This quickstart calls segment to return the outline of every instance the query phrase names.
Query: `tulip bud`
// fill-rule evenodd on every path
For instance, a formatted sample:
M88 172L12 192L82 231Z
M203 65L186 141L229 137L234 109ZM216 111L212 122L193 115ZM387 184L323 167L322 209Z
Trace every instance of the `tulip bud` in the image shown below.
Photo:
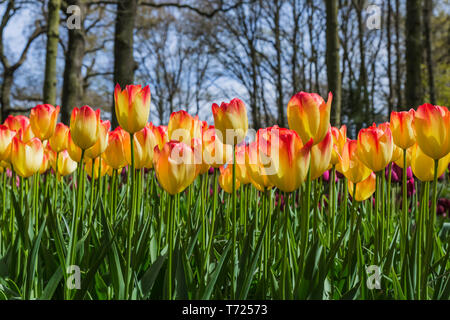
M127 165L127 163L125 154L126 150L130 150L130 146L127 142L126 137L130 135L121 128L122 127L117 127L116 129L109 133L107 149L103 152L102 156L107 164L114 169L118 170ZM129 144L129 137L128 142Z
M76 170L78 163L72 159L67 150L64 150L58 154L57 165L58 174L61 176L66 176L71 174Z
M372 171L365 165L360 161L357 153L358 143L356 140L352 140L348 139L344 146L341 162L337 165L336 169L340 172L349 180L354 183L358 183L364 180L369 176Z
M73 109L70 121L70 130L72 139L74 143L82 149L86 150L93 146L97 141L99 136L100 126L100 110L95 111L90 107L85 105L79 109L75 108Z
M445 157L450 151L450 112L446 107L436 106L429 104L425 104L420 106L419 106L416 112L414 121L415 125L417 143L422 151L428 156L436 160Z
M57 119L60 110L60 106L55 107L49 104L44 104L42 105L38 105L31 110L30 117L30 122L33 133L37 137L42 141L48 140L54 133Z
M235 145L243 141L248 131L248 121L246 108L244 103L239 98L235 98L228 103L222 102L220 108L215 102L212 106L212 111L214 118L214 125L217 132L217 136L224 144Z
M119 125L127 132L132 134L141 130L146 126L150 112L150 102L151 98L150 89L148 85L142 89L141 85L127 85L125 89L121 90L120 84L116 84L114 95L115 103L115 112Z
M382 123L378 127L374 124L370 127L366 129L361 129L358 135L357 145L358 157L367 167L375 172L378 172L384 170L391 160L393 151L393 143L392 134L388 123Z
M356 184L356 187L355 200L359 202L366 200L375 192L376 186L376 177L375 173L372 172L366 179ZM350 195L353 196L354 190L354 183L352 183L349 179L348 181L348 190Z
M102 121L100 122L98 139L96 142L93 146L86 150L85 154L87 158L94 159L98 157L103 153L107 146L110 127L110 122L108 121Z
M12 164L16 173L23 178L27 178L38 172L41 167L44 155L44 151L42 143L38 138L33 138L27 142L22 141L15 136L12 141L12 147L11 156Z
M311 158L310 162L311 180L314 180L320 177L329 167L332 153L333 145L333 140L330 129L326 135L324 139L319 143L315 145L311 148Z
M290 99L287 109L287 115L289 126L289 128L297 132L303 142L309 141L312 137L314 145L322 141L326 134L330 125L330 112L332 100L332 96L331 91L328 95L328 100L326 103L318 94L314 93L299 92Z
M425 154L418 144L417 142L412 148L411 155L411 167L414 174L419 180L424 181L434 181L434 159ZM440 159L438 163L437 176L441 176L445 171L450 161L450 153L444 157Z
M219 167L220 173L218 180L220 187L227 193L231 194L233 191L233 182L232 165L233 164L229 163L225 166L227 167L223 166ZM235 186L237 190L240 186L240 182L236 175L236 177Z
M58 153L64 150L68 149L68 141L69 129L66 125L62 123L58 123L55 128L55 130L52 136L50 137L49 142L51 147L54 151Z
M407 149L413 145L416 140L415 135L414 122L415 112L412 108L408 111L396 112L392 112L390 118L390 126L392 133L394 143L401 149Z

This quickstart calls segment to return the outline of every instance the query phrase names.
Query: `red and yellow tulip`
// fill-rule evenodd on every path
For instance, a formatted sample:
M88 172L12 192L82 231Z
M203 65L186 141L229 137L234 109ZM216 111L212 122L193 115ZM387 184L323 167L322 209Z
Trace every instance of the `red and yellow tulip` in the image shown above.
M375 172L378 172L382 170L388 165L392 158L393 148L393 141L389 123L381 123L378 127L374 124L370 127L366 129L361 129L358 135L357 145L358 157L367 167Z
M332 165L336 165L340 162L343 149L344 146L347 139L347 127L343 124L340 129L339 129L335 127L331 127L331 132L333 139L333 145L331 157L330 162Z
M0 125L0 161L10 162L11 148L11 144L13 139L16 134L16 132L12 130L10 130L7 126L3 125Z
M413 145L414 145L416 140L414 122L415 112L413 108L408 111L392 112L390 116L390 126L392 133L394 143L401 149L407 149Z
M50 145L53 150L58 153L64 150L68 149L68 141L69 129L66 125L62 123L57 123L53 135L50 137L49 142Z
M116 85L114 94L115 104L115 112L119 125L127 132L132 134L139 131L145 127L149 117L151 96L150 89L148 85L143 88L139 85L127 85L123 91L118 83Z
M14 137L12 141L11 157L11 161L15 171L18 175L24 178L27 178L38 172L41 167L44 155L44 149L41 141L37 137L33 138L27 142L22 141L18 137Z
M312 146L311 151L310 169L311 175L311 180L314 180L322 176L324 172L328 170L332 154L333 146L333 140L332 135L330 129L324 138L321 142L317 144Z
M63 177L71 174L75 171L78 165L77 162L72 159L67 150L63 151L58 154L57 164L58 162L57 168L58 174Z
M74 143L79 147L84 150L86 150L93 146L97 141L99 137L100 129L100 109L95 111L91 108L86 105L80 108L74 108L71 115L70 123L70 127L71 137Z
M313 138L313 144L317 144L322 141L327 133L330 123L330 112L332 100L332 96L331 91L328 95L328 100L326 104L322 97L315 93L299 92L292 97L289 102L287 108L287 115L289 126L289 128L297 132L302 141L308 141Z
M233 191L233 182L232 165L233 164L229 163L225 166L221 166L220 169L219 167L220 173L218 180L220 187L227 193L231 194ZM236 175L236 177L235 186L237 190L240 186L240 181Z
M411 148L411 166L413 173L419 180L424 181L433 181L434 177L434 159L425 154L417 143ZM450 153L444 157L439 159L437 173L437 177L441 176L445 171L450 161Z
M129 142L129 137L128 133L124 131L121 127L117 127L117 128L109 133L108 142L107 148L105 150L102 155L103 158L109 166L116 170L121 168L127 165L126 156L125 154L126 150L130 150L130 146L126 144L126 140L128 135L128 140Z
M222 102L220 106L215 103L212 106L212 111L214 118L214 126L217 131L216 133L218 138L225 144L235 145L243 141L248 131L248 121L246 108L244 102L237 98L233 98L229 103Z
M359 202L366 200L375 192L376 188L376 177L375 173L372 172L366 179L356 184L356 187L355 200ZM354 183L349 180L348 181L348 190L350 195L353 196L354 189Z
M86 157L91 158L89 159L94 159L100 156L105 150L107 146L110 127L111 126L109 121L102 121L102 119L99 126L99 130L98 139L94 145L88 149L87 149L85 153Z
M198 116L193 117L183 110L171 113L168 125L168 136L169 140L172 140L182 142L186 144L190 144L193 139L202 139L202 123L199 121Z
M42 105L38 105L31 109L30 118L30 122L33 133L37 137L42 141L48 140L54 133L57 120L60 110L60 106L55 107L49 104L44 104Z
M336 169L340 172L349 180L354 183L358 183L366 179L370 175L372 171L359 159L357 150L358 148L358 142L355 140L348 139L344 146L341 162L337 165Z

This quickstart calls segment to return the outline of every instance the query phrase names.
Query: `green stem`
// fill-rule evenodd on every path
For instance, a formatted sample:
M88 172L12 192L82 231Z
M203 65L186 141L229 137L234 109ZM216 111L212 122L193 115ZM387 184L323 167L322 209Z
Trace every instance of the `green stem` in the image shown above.
M131 259L133 246L132 242L134 230L135 212L135 166L134 162L135 158L134 151L134 134L130 132L130 139L131 161L131 169L129 173L130 178L129 182L132 185L129 185L131 201L129 198L129 211L130 215L128 223L128 234L127 249L126 272L125 295L126 299L129 299L131 294L130 290L131 282Z
M233 235L232 236L232 251L233 255L232 262L233 263L232 270L232 299L235 299L236 289L236 265L237 261L236 250L236 232L237 234L236 227L236 151L236 147L237 146L233 145L233 163L232 174L233 204L232 228Z

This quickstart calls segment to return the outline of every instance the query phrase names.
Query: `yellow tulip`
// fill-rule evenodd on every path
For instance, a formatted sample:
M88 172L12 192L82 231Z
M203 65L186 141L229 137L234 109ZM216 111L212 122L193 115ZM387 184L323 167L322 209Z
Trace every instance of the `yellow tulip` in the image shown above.
M445 157L450 151L450 112L446 107L436 106L429 104L425 104L420 106L419 106L416 112L414 121L415 125L417 143L423 152L430 157L436 160Z
M107 164L114 169L118 170L127 165L126 156L125 154L126 150L130 150L129 139L127 145L127 135L129 138L129 134L122 129L121 127L117 127L116 129L109 133L107 149L103 152L102 156Z
M324 139L319 143L311 147L311 158L310 162L311 180L314 180L322 176L324 172L328 170L330 163L332 153L333 145L333 140L330 129L326 135Z
M411 166L413 173L419 180L424 181L434 181L434 159L425 154L417 143L412 147L411 156ZM438 165L437 173L437 177L441 176L445 171L450 161L450 153L444 157L439 160Z
M369 176L372 171L365 165L359 160L357 151L358 145L358 141L348 139L344 146L341 162L337 165L336 169L340 172L349 180L354 183L358 183L364 180Z
M147 168L152 168L152 164L154 153L154 148L157 144L156 139L151 130L147 126L134 134L134 160L136 169ZM126 159L128 164L131 165L131 147L125 147L125 153ZM125 134L125 145L128 146L130 145L130 138L128 134Z
M296 131L303 142L309 141L312 137L314 145L322 141L326 134L330 125L330 114L332 99L332 93L328 93L328 100L326 104L322 97L315 93L299 92L292 97L289 102L287 108L287 116L290 129Z
M245 153L249 151L248 150L245 144L243 144L236 147L236 176L240 183L244 185L247 184L251 183L251 179L248 173L247 174L247 169L245 163Z
M412 147L411 147L406 150L406 166L407 168L411 166L411 159ZM397 160L393 161L401 168L403 168L403 151L401 155Z
M11 148L11 144L13 139L16 134L16 132L12 130L10 130L7 126L3 125L0 125L0 161L4 161L9 162L10 160Z
M22 141L15 136L12 141L11 160L13 166L16 173L23 178L27 178L38 172L41 167L44 155L44 151L42 143L37 137L33 138L27 142Z
M92 178L92 169L94 169L93 173L93 178L98 180L99 176L99 168L100 170L100 177L106 176L105 175L110 167L106 164L106 160L105 162L101 157L98 157L94 159L96 160L90 159L86 159L85 162L85 167L84 167L87 174ZM92 166L94 163L94 168Z
M76 170L78 163L72 159L67 150L64 150L58 154L58 160L57 158L58 167L57 165L58 174L61 176L66 176L71 174Z
M231 194L233 191L233 180L232 169L232 165L233 164L229 163L225 166L219 167L220 173L218 180L220 187L227 193ZM240 186L240 182L236 175L236 177L235 186L237 190Z
M169 140L172 140L182 142L186 144L190 144L193 139L202 139L202 124L199 120L197 116L193 117L183 110L171 113L168 125L168 136Z
M139 85L127 85L125 89L121 90L120 84L116 84L114 95L115 103L115 112L119 125L127 132L132 134L139 131L145 127L149 117L151 96L150 89L148 85L143 88Z
M347 127L343 124L339 130L335 127L331 127L331 132L333 139L333 145L331 157L330 162L333 165L337 165L340 161L343 148L347 139Z
M404 111L398 112L393 111L390 116L390 126L392 133L394 143L401 149L407 149L412 146L416 142L414 125L415 112L413 108L408 111Z
M80 108L73 108L70 121L70 127L71 137L74 143L79 147L84 150L88 149L94 145L97 141L99 137L100 127L100 111L99 109L94 112L94 110L86 105Z
M367 167L375 172L378 172L385 169L391 160L393 151L393 143L392 134L388 123L381 123L378 127L374 124L370 127L366 129L361 129L358 135L357 146L358 157Z
M55 107L49 104L44 104L42 105L38 105L31 109L30 118L30 122L33 133L37 137L42 141L48 140L54 133L57 119L60 110L60 106Z
M248 121L246 108L244 103L239 98L234 98L228 103L222 102L220 106L215 103L212 106L212 111L214 119L214 126L217 131L216 135L224 144L235 145L243 141L248 131Z
M69 155L73 161L75 161L79 163L81 161L82 151L80 147L79 147L73 142L71 133L69 130L67 139L68 143L68 147L67 150Z
M209 128L204 130L202 136L203 157L203 161L211 166L215 168L219 168L226 163L232 161L233 153L232 146L228 144L223 144L221 140L216 135L217 132L214 126L209 126Z
M86 158L87 157L91 159L94 159L98 157L103 153L107 146L110 127L110 122L108 121L101 121L99 127L99 132L98 139L94 145L85 151Z
M195 159L195 154L193 148L181 142L175 141L168 141L160 151L156 146L154 150L154 161L153 166L159 183L165 191L172 195L178 194L184 190L194 181L198 174L198 167L199 159Z
M52 136L50 137L49 142L51 147L54 151L58 153L64 150L68 149L68 141L69 129L66 125L62 123L57 123L56 127Z
M375 173L372 172L366 179L356 184L356 187L355 200L359 202L366 200L375 192L376 188L376 177ZM348 190L350 195L353 196L354 189L354 183L352 183L349 179L348 181Z

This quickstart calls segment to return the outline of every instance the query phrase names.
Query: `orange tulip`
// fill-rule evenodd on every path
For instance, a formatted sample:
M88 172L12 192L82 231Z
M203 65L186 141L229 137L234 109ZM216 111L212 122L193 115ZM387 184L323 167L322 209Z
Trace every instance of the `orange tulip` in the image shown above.
M349 180L354 183L358 183L364 180L369 176L372 171L365 165L359 160L357 149L358 147L358 142L355 140L348 139L344 146L341 162L337 165L336 169L340 172Z
M326 103L318 94L314 93L299 92L290 99L287 109L287 116L290 129L295 130L303 142L313 139L313 144L317 144L322 141L326 134L330 125L330 112L332 100L332 96L331 91L328 95L328 100Z
M107 146L110 127L111 126L109 121L103 121L101 120L99 128L99 132L98 139L94 145L88 149L87 149L85 153L86 157L91 158L89 159L94 159L98 157L103 153Z
M157 144L156 139L151 130L147 126L134 134L134 160L136 169L147 168L152 168L153 164L152 164L154 153L153 149ZM131 165L131 156L130 139L129 135L125 134L125 146L126 144L125 153L126 159L128 164Z
M392 132L393 140L396 145L402 149L407 149L413 145L416 140L415 135L414 122L415 112L412 108L408 111L396 112L392 112L390 116L390 127Z
M42 105L38 105L31 110L30 117L30 121L32 130L35 136L44 141L49 139L54 133L57 119L60 110L60 106L55 107L49 104L44 104Z
M212 106L212 111L214 118L214 126L217 131L216 134L219 139L225 144L235 145L243 141L248 131L248 121L246 108L244 103L239 98L234 98L228 103L222 102L220 106L215 103Z
M183 142L187 144L191 143L192 139L201 139L202 135L202 124L199 120L197 116L193 117L183 110L171 113L168 125L168 139L176 141Z
M415 125L417 143L422 151L431 158L436 160L445 157L450 151L450 112L446 107L436 106L429 104L425 104L420 106L419 106L416 112L414 121Z
M68 139L69 129L66 125L62 123L58 123L55 128L55 130L52 136L50 137L49 142L51 147L54 151L59 153L60 152L67 149L68 147Z
M331 127L331 132L333 139L333 145L331 157L330 162L333 165L337 165L340 161L343 148L347 139L347 127L343 124L339 130L335 127Z
M130 146L126 144L126 138L128 135L128 142L129 140L129 134L122 129L121 127L117 127L116 129L109 133L107 149L103 152L102 156L107 164L114 169L120 169L125 166L127 163L125 154L126 150L130 150Z
M257 141L255 141L246 146L245 159L245 163L248 175L252 183L258 190L262 191L266 188L271 188L273 185L265 171L263 163L261 160L262 152L259 150Z
M434 181L434 159L425 154L417 143L412 147L411 154L411 167L414 174L419 180L424 181ZM445 171L450 161L450 153L443 158L439 159L437 173L437 177L441 176Z
M120 84L116 84L114 95L115 101L115 112L119 125L127 132L132 134L139 131L145 127L149 117L151 96L150 89L148 85L142 89L141 85L127 85L125 89L121 90Z
M106 163L101 157L96 157L95 160L91 159L86 159L85 163L85 167L84 167L87 174L92 178L92 169L94 169L93 176L94 180L99 178L99 165L100 167L100 177L101 177L105 176L109 168L110 168ZM94 168L92 168L93 163L94 164Z
M195 158L195 154L193 148L181 142L175 141L170 141L166 143L161 151L156 146L154 150L154 161L153 165L155 170L156 176L159 183L165 191L172 195L178 194L188 187L195 179L198 173L198 164L199 160Z
M366 200L375 192L376 188L376 177L375 173L372 172L366 179L356 184L356 187L355 200L359 202ZM354 183L349 180L348 181L348 190L350 195L353 196L354 189Z
M203 131L202 137L203 153L203 161L211 166L215 168L219 168L226 163L232 161L233 151L231 145L227 144L223 144L216 134L217 133L214 126L210 126L207 130Z
M262 160L264 164L265 173L271 183L284 192L291 192L299 188L301 184L305 181L310 164L311 150L313 143L311 139L307 144L303 145L302 141L295 131L276 126L258 130L257 135L258 148L263 152ZM331 136L330 134L328 143L331 147ZM328 152L331 154L331 150Z
M330 129L326 135L324 139L319 143L311 147L311 158L310 162L311 180L314 180L322 176L324 172L328 170L330 163L333 147L333 140L332 135Z
M78 163L72 159L67 150L65 150L58 154L57 163L57 169L59 176L66 176L71 174L76 170Z
M3 125L0 125L0 161L4 161L9 162L10 160L11 148L11 144L13 139L16 134L16 132L12 130L10 130L7 126Z
M233 164L229 163L225 166L227 167L223 166L219 167L220 173L218 180L220 187L227 193L231 194L233 191L233 184L232 165ZM236 177L235 186L237 190L240 186L240 182L236 175Z
M73 161L75 161L79 163L81 161L82 151L80 147L79 147L73 142L71 133L69 130L67 139L68 143L68 147L67 150L69 155Z
M393 143L392 134L388 123L382 123L377 127L375 123L370 127L366 129L361 129L358 135L357 145L358 157L367 167L375 172L378 172L382 170L388 165L392 158L393 148Z
M94 112L94 110L88 106L85 105L79 109L75 107L72 111L70 122L70 130L73 141L79 147L84 150L88 149L94 145L97 141L99 136L100 128L100 111L99 109Z
M11 160L15 171L20 177L27 178L38 172L42 164L43 159L44 155L44 151L42 143L38 138L33 138L27 142L22 141L15 136L12 141Z

